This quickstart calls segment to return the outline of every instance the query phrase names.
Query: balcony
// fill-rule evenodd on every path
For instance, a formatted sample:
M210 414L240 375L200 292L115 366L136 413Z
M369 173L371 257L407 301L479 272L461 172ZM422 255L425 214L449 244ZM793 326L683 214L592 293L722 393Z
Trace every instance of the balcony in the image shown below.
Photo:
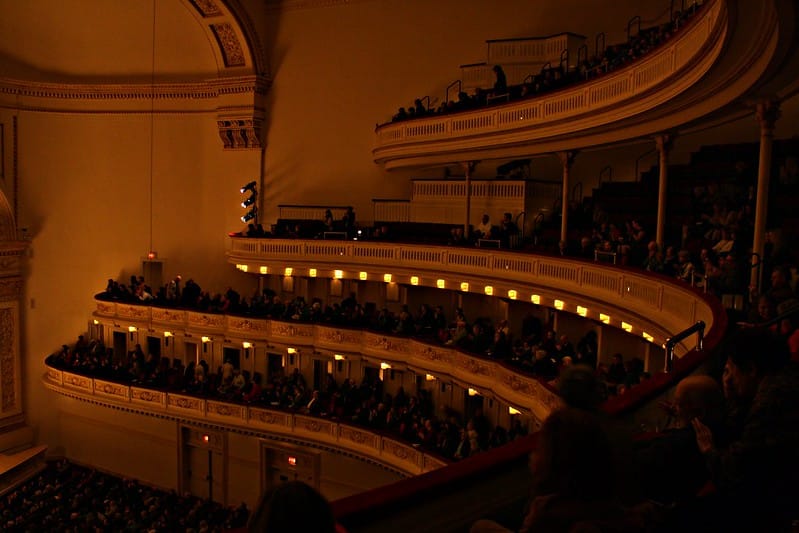
M640 132L629 131L628 120L659 107L666 106L701 80L722 55L728 32L729 16L726 0L716 0L710 2L686 27L663 46L625 68L594 80L544 96L467 112L455 113L382 125L375 132L374 160L389 169L506 157L521 157L560 150L573 149L639 136ZM671 127L688 122L692 118L683 112ZM663 129L663 124L651 129L650 134Z

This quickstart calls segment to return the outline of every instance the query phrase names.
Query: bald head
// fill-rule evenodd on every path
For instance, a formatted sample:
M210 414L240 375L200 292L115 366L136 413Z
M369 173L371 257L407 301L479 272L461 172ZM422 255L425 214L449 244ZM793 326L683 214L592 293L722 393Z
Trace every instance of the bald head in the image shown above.
M711 376L697 375L685 378L678 384L675 394L675 400L677 415L681 422L688 424L692 418L700 418L703 423L711 427L718 425L723 421L724 411L724 397L720 386Z

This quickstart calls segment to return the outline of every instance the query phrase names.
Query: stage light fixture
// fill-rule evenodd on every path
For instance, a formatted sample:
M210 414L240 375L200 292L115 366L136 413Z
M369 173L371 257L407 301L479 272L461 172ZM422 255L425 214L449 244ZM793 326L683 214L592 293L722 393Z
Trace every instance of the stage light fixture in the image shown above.
M251 194L250 196L243 201L242 200L241 207L246 208L250 206L255 203L256 199L256 195L255 194Z
M254 193L257 183L256 181L252 181L247 184L241 187L240 192L243 193L250 191Z
M256 218L257 214L257 209L258 208L254 207L253 208L249 210L246 214L241 217L242 222L246 223L255 218Z

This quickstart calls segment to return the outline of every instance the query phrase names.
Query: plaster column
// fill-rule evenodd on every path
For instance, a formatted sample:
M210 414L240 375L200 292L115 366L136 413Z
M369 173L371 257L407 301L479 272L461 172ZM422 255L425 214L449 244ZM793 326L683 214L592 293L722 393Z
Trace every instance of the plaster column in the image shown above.
M756 105L756 117L760 125L760 143L758 177L755 210L755 219L753 231L754 237L752 250L754 254L751 259L753 267L761 260L764 252L766 226L771 166L771 161L774 126L780 114L778 102L771 100L763 100ZM759 289L761 278L760 268L752 268L751 272L750 285Z
M464 238L468 240L471 236L470 231L471 192L471 175L477 164L476 160L468 162L462 162L461 165L464 170L465 176L465 185L466 189L465 192L466 198L465 211Z
M658 205L656 227L656 242L660 250L665 250L665 241L664 237L667 201L668 169L668 155L672 146L673 136L669 134L662 134L655 137L656 144L659 155L659 171L658 194Z
M570 185L570 169L573 163L577 153L576 151L557 152L557 154L562 164L562 202L561 209L562 213L561 228L561 233L560 240L567 243L568 229L568 215L569 207Z

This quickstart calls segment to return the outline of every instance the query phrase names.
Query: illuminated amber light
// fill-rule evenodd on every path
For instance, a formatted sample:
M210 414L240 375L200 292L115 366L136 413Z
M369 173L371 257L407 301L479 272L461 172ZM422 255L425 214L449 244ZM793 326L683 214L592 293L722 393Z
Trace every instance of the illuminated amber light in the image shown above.
M383 277L384 282L389 283L393 282L392 281L392 274L388 273L385 273Z
M556 299L553 304L556 309L561 310L564 308L564 302L561 300Z
M537 305L540 305L541 301L541 299L540 295L532 294L530 300L531 298L531 302Z
M588 309L586 307L577 305L577 314L583 317L586 317L588 313Z
M334 354L334 358L336 361L340 361L345 360L345 357L343 355L339 354Z
M521 411L511 406L509 406L508 410L510 415L517 415L521 414Z
M261 266L259 269L260 274L264 274L264 275L268 273L268 268L265 266Z
M438 279L436 283L438 289L444 289L446 286L446 281L443 279Z
M253 344L251 342L246 341L242 342L243 349L248 349L252 348Z
M411 285L416 286L419 284L419 277L417 276L412 276L410 279L410 281Z
M606 314L602 313L600 313L599 318L600 316L600 321L605 324L609 324L610 322L610 316Z
M169 331L164 331L163 336L164 334L164 337L168 338L173 336L173 333Z
M128 329L129 332L136 332L137 330L138 329L134 326L129 326Z
M366 281L368 278L368 273L364 271L361 271L359 274L359 279L363 281Z
M381 362L380 367L383 370L390 369L391 367L391 365L387 363L383 362Z
M287 349L287 353L290 354L296 354L297 350L296 349L292 347L288 347Z
M470 388L468 390L468 395L470 396L474 396L479 395L479 393L476 389Z
M202 336L201 339L202 343L207 343L211 341L211 338L207 336Z
M334 278L337 279L342 279L343 277L343 271L341 270L335 270L334 273Z
M462 282L460 285L461 290L465 292L468 292L469 290L469 283L467 282Z
M491 296L493 295L493 286L485 286L485 294Z
M430 374L426 374L425 377L426 381L435 381L436 379L436 377L434 375Z
M632 331L633 327L632 325L626 322L622 321L621 325L622 329L623 329L628 332L628 333Z
M649 342L654 342L654 337L646 332L643 332L642 334L643 338Z
M511 289L511 290L508 291L508 298L512 300L516 300L518 295L518 294L516 290Z
M100 323L97 319L93 319L93 324L95 325L99 325Z
M248 265L241 265L241 270L244 272L248 272Z
M317 275L317 269L313 268L312 268L310 269L309 270L309 277L316 277Z
M293 268L291 267L286 267L284 270L284 275L287 276L292 276L293 272Z

